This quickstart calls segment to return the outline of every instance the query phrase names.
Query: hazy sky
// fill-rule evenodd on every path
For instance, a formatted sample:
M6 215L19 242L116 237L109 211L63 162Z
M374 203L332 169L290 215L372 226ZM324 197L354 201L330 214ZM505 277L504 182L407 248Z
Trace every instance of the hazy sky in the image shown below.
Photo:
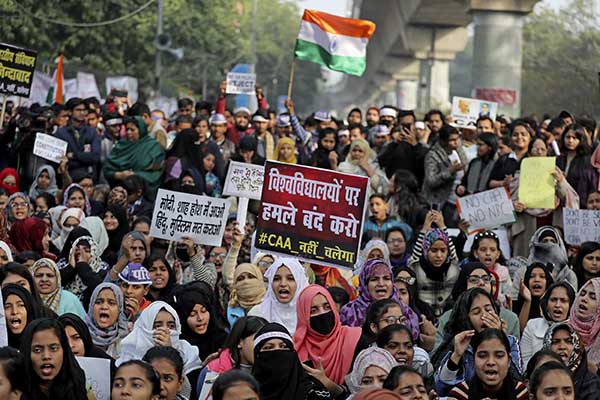
M316 9L338 15L346 15L348 0L296 0L295 2L302 8Z

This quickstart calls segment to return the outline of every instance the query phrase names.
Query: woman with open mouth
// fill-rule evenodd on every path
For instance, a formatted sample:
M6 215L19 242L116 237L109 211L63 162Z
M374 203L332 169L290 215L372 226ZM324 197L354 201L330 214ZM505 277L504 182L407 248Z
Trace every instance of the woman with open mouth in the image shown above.
M597 367L600 363L600 312L598 301L600 301L600 278L595 278L588 281L579 291L570 312L569 324L579 335L586 349L589 360Z
M129 332L128 322L124 310L124 303L122 291L119 287L111 283L102 283L95 288L92 294L85 321L90 331L92 338L93 344L97 346L102 350L115 359L119 358L122 340Z
M575 299L575 291L567 282L558 282L549 286L540 301L540 307L542 314L541 318L536 318L529 320L521 338L520 345L522 351L523 361L523 365L527 365L532 356L543 347L544 341L544 337L549 328L555 324L566 321L569 317L570 311Z
M488 399L493 400L524 400L528 398L527 386L519 380L514 378L510 370L511 362L511 344L508 338L501 329L488 328L475 334L459 335L458 346L464 349L468 346L472 347L474 355L474 374L472 378L462 381L448 393L448 400Z
M8 339L8 345L14 348L19 349L22 341L22 337L26 327L34 320L42 316L42 311L40 307L36 305L30 292L24 287L14 284L8 284L2 287L2 296L4 307L4 315L6 322L6 328Z
M550 270L546 265L539 262L534 262L527 267L522 281L520 286L519 295L515 304L513 304L513 310L519 317L519 324L522 332L524 330L529 320L541 317L540 300L546 291L554 282L553 276Z
M589 370L587 354L586 350L579 336L575 330L566 323L558 323L550 327L544 338L544 349L550 350L559 355L562 361L572 373L575 387L575 398L579 400L588 400L597 399L600 391L600 378L594 373Z
M35 321L30 324L23 335L23 340L20 350L25 356L25 364L24 373L28 379L24 395L24 399L63 399L84 400L89 398L86 388L85 373L80 367L71 350L62 324L55 319L49 318L43 318ZM94 398L90 388L90 395Z
M472 338L479 332L487 328L502 329L503 323L499 315L499 309L491 294L482 288L472 288L461 295L455 304L448 322L445 327L442 343L433 354L431 360L436 371L435 376L436 391L441 396L447 396L450 389L463 381L469 381L475 376L476 356L476 350L469 344ZM522 372L520 350L517 339L511 335L507 335L507 341L509 342L510 368L514 376L520 376Z
M303 266L297 259L293 258L279 257L274 262L267 270L265 276L268 280L267 291L261 303L252 308L247 315L263 317L270 322L276 322L285 326L288 331L293 334L296 330L297 320L296 304L301 291L308 286L308 280Z
M82 318L85 316L85 311L79 299L73 294L62 287L60 272L54 261L46 258L38 259L32 266L31 270L37 288L46 306L58 315L71 312Z
M400 301L398 291L393 283L393 273L388 263L380 258L374 258L366 261L359 276L358 298L343 306L340 312L340 317L343 324L349 326L361 326L365 321L368 307L376 300L392 299L399 303Z

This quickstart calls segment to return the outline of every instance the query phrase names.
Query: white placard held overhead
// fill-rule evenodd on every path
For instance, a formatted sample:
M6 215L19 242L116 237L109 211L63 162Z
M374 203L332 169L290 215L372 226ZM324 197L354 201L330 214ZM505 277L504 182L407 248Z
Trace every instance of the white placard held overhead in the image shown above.
M461 128L470 128L475 129L477 119L481 116L489 116L493 121L497 117L498 105L496 102L453 96L451 114L455 125Z
M231 161L226 178L223 193L224 195L229 196L246 197L250 199L257 200L261 199L263 181L264 179L264 166L232 161Z
M457 199L457 207L462 219L466 220L470 224L469 228L471 232L476 230L496 228L504 224L515 222L514 208L512 203L505 188L501 187L463 197Z
M37 156L51 161L56 163L60 163L61 159L66 155L68 143L63 140L47 134L37 133L34 145L33 154Z
M600 211L596 210L586 210L563 208L563 223L565 240L568 244L578 246L582 243L588 241L600 242Z
M229 72L227 75L227 83L226 94L243 94L250 95L255 93L256 81L256 74L251 73L247 73Z

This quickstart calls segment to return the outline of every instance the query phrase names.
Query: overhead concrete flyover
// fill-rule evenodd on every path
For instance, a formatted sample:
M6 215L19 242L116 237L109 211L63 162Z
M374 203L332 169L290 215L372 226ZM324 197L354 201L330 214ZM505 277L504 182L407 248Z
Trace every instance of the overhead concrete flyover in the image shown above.
M328 87L326 100L331 108L342 111L351 106L394 104L398 107L425 111L433 107L448 108L450 104L449 64L459 52L464 50L468 36L467 26L473 22L474 34L474 56L472 70L473 88L502 89L518 94L515 98L500 106L500 113L519 115L520 109L522 46L522 27L524 17L531 12L538 0L355 0L353 17L371 20L378 26L367 48L367 69L362 77L346 75L336 86Z

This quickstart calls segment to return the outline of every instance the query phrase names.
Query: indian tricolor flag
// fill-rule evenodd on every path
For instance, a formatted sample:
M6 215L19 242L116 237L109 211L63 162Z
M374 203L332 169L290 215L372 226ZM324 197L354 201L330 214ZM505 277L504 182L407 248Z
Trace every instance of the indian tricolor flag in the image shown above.
M321 64L330 69L359 76L363 74L366 67L366 50L368 42L375 29L375 24L370 21L357 19L345 18L314 10L304 10L304 12L295 49L296 58Z

